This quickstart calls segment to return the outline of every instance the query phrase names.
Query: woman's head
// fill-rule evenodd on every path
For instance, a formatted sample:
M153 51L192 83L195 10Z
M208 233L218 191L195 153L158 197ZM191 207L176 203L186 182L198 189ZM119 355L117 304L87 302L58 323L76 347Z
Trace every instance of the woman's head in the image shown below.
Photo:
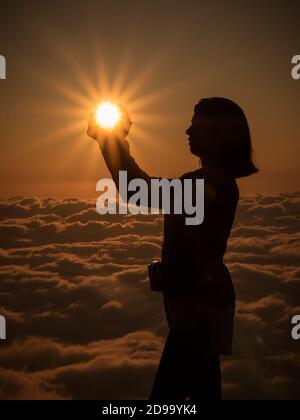
M259 171L253 162L251 137L247 120L243 111L237 104L226 98L212 98L202 99L195 107L191 126L185 131L189 137L190 151L200 158L204 164L211 164L219 166L230 172L236 177L242 177L251 175Z

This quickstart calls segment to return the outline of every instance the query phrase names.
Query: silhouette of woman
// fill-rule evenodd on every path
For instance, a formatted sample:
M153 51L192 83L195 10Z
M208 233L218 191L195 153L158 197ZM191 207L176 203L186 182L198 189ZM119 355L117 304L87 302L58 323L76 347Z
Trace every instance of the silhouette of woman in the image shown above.
M195 171L182 175L180 179L204 179L205 187L205 216L202 225L190 226L185 224L185 214L180 215L176 214L164 215L164 238L162 250L162 260L164 271L164 284L163 299L169 331L159 365L151 394L149 400L180 400L188 398L192 400L222 400L220 355L232 355L233 328L235 309L235 293L230 274L223 260L232 227L239 198L239 193L236 178L248 176L257 172L252 156L252 147L249 126L244 113L238 105L232 101L224 98L207 98L200 101L195 107L190 127L185 131L188 136L190 151L201 159L202 167ZM126 110L122 108L122 123L113 133L107 133L98 127L93 114L90 119L88 135L98 142L108 168L118 188L119 170L127 171L128 181L135 178L143 178L150 187L151 177L140 168L130 154L129 145L125 139L132 124Z

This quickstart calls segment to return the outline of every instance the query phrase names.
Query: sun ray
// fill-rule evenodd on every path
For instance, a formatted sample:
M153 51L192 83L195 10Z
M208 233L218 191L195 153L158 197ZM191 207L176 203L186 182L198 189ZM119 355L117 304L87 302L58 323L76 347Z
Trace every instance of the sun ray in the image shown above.
M106 97L110 91L109 83L108 74L107 68L103 60L100 59L100 56L97 56L96 61L97 76L96 77L96 87L99 92L100 95L100 91L102 95Z
M134 96L138 94L141 89L145 85L147 81L158 69L162 62L163 55L163 51L159 51L156 55L140 73L134 77L133 82L129 83L127 87L123 93L124 98L126 98L126 102L128 102L134 98Z
M66 99L70 100L73 104L75 102L79 106L87 108L90 108L92 103L93 103L93 99L88 97L87 95L76 90L70 86L69 86L58 81L57 82L48 80L47 82L48 86L54 89L55 91Z
M126 83L126 77L129 71L130 60L132 55L132 49L131 45L128 41L126 46L125 47L124 46L122 55L120 59L120 62L115 74L111 89L111 93L113 97L119 97L124 94L122 92Z
M85 119L75 122L74 121L70 124L49 132L47 135L43 136L42 142L40 138L35 141L30 143L26 143L23 147L18 150L20 154L28 153L36 150L46 148L44 147L51 144L55 144L62 141L70 138L74 139L74 143L79 140L77 139L83 131L83 127L87 124Z
M99 166L99 162L98 145L90 139L90 141L88 141L87 137L81 133L80 133L73 146L69 153L68 160L64 162L64 164L67 173L71 168L72 169L76 160L81 159L83 154L87 157L87 163L85 173L84 175L88 178L95 174L97 169Z
M32 109L32 113L36 112L38 115L42 114L55 116L59 115L63 117L64 119L68 119L75 120L87 118L87 113L85 109L82 109L75 106L66 106L58 106L55 104L52 105L48 104L39 104L36 108Z
M31 73L35 79L60 96L56 102L37 104L32 112L42 112L49 115L59 115L60 125L46 135L27 145L20 152L24 153L72 139L72 146L68 153L68 159L63 158L66 171L73 169L76 161L82 154L89 159L86 166L86 175L96 174L99 166L99 155L98 148L90 145L86 133L88 115L103 101L109 101L122 104L128 109L134 124L130 138L135 149L139 153L143 144L148 146L152 145L159 150L164 150L164 143L155 137L147 127L157 124L175 124L178 119L175 115L163 115L157 112L150 112L154 105L178 91L184 83L164 87L153 91L148 88L152 79L162 66L166 48L161 48L138 73L134 75L130 66L134 51L132 44L133 39L125 40L123 51L118 64L114 72L109 72L107 64L109 62L102 44L95 33L89 45L91 61L95 63L94 68L86 68L77 60L74 48L65 50L66 43L63 36L59 37L60 41L58 53L56 43L52 41L52 50L57 59L57 53L67 68L72 76L68 81L57 78L55 80L48 70L44 72L37 71L33 68Z
M178 82L178 84L171 86L159 89L146 95L140 96L140 97L135 99L135 100L130 101L130 106L134 113L137 110L143 109L145 107L151 105L160 101L161 100L170 96L176 92L182 87L182 86L181 82L180 85Z
M62 138L66 138L74 135L75 133L82 132L83 128L87 125L87 123L85 119L83 119L78 121L74 121L68 125L66 125L53 131L48 134L45 139L44 144L46 144L58 141L62 139Z
M152 125L150 126L157 125L164 125L175 124L183 117L179 114L166 114L135 111L135 117L139 124Z
M71 54L69 50L66 55L66 59L70 68L75 76L76 79L81 86L85 93L91 100L96 101L99 93L97 89L90 79L87 74L82 68L78 61L76 60L75 55Z

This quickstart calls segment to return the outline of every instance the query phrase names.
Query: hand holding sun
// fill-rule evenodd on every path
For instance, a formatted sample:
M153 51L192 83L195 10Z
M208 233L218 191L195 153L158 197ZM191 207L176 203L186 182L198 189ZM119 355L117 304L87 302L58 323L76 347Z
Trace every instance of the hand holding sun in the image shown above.
M126 109L120 105L116 106L108 102L104 102L99 105L94 113L90 116L87 135L98 142L102 143L102 142L113 138L122 140L125 139L129 132L132 124L130 117Z

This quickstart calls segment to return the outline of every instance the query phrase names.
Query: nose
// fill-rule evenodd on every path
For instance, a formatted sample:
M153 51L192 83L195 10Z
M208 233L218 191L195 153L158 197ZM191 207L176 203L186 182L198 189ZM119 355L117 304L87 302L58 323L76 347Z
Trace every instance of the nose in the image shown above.
M186 131L186 134L189 135L191 134L191 130L190 132L191 128L190 126Z

